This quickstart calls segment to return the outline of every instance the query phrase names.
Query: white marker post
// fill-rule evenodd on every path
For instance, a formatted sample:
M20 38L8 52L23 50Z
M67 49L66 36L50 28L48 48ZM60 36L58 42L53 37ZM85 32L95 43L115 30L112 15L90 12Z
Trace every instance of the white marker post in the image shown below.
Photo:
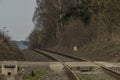
M74 46L73 49L74 51L78 51L78 50L77 46Z

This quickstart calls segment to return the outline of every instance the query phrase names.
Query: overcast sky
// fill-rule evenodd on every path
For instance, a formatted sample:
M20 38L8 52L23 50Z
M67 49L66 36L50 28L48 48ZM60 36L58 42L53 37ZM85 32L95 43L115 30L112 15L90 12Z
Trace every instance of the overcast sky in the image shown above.
M35 8L35 4L36 6L35 1L37 0L0 0L0 28L1 30L3 26L4 26L8 27L6 28L6 32L8 30L9 32L7 33L11 36L12 40L25 40L25 39L29 34L32 31L33 27L32 18Z

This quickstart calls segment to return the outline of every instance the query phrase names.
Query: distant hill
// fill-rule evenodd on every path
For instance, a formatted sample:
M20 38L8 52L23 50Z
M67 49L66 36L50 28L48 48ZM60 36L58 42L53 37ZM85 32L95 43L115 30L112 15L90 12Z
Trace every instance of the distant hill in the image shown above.
M26 41L11 41L16 44L20 50L28 49L28 45L27 45Z

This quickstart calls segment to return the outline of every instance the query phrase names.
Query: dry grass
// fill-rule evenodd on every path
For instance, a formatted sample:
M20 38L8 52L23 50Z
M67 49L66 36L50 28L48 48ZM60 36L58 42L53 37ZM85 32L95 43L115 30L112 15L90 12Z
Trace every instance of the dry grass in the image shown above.
M94 41L92 42L86 43L86 44L78 48L78 51L73 51L73 48L69 48L64 46L57 46L52 48L48 48L51 50L64 53L68 53L74 55L86 58L87 59L99 61L111 61L120 62L120 56L119 58L120 54L120 43L113 42L107 41Z
M79 48L80 49L76 52L72 52L72 53L80 56L83 57L94 60L103 61L101 60L106 61L120 61L120 57L119 59L120 53L120 44L119 43L104 41L94 41L96 42L91 42Z
M11 42L9 37L3 36L1 33L0 35L0 59L1 61L6 60L22 60L23 58L21 54L21 52L17 47L16 45Z

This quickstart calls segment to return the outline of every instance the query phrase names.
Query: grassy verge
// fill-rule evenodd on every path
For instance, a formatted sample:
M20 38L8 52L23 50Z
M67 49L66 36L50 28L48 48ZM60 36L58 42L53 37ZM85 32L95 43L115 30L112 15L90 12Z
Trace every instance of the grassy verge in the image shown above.
M0 75L0 80L7 80L2 76Z
M95 77L90 75L82 75L81 77L85 80L95 80Z
M40 78L40 77L45 75L46 74L48 73L44 70L39 70L37 71L32 73L32 74L29 78L28 80L36 80ZM32 75L33 75L33 76L32 77Z

